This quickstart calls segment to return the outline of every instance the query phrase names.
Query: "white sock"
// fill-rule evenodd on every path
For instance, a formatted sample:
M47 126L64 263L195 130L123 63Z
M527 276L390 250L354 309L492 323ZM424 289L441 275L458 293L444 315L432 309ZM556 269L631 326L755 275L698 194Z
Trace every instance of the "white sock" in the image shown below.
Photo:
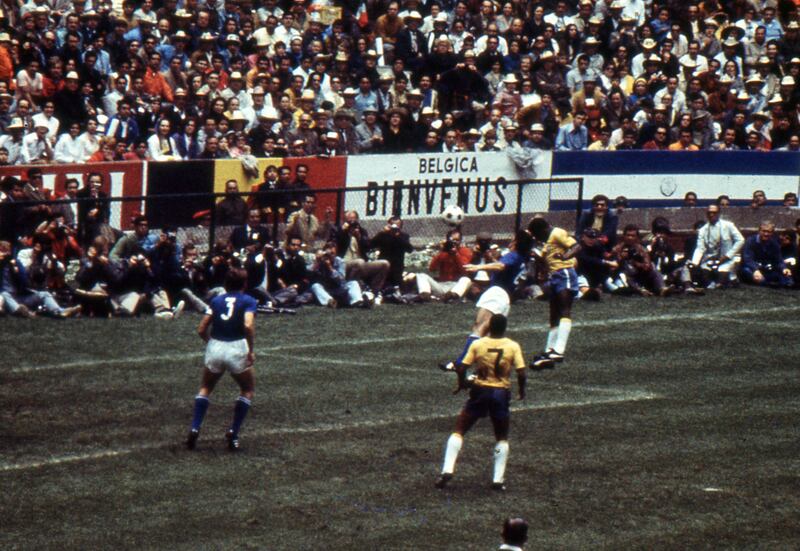
M501 440L503 441L498 441L494 449L494 468L493 483L504 483L504 475L509 452L509 444L507 440Z
M567 318L561 318L557 330L557 336L554 348L555 351L560 354L564 354L571 329L572 323L571 319Z
M452 474L455 468L455 464L463 442L463 437L456 433L452 433L447 442L445 456L442 471L443 474Z
M545 351L548 351L555 348L557 339L558 331L558 326L550 327L548 334Z

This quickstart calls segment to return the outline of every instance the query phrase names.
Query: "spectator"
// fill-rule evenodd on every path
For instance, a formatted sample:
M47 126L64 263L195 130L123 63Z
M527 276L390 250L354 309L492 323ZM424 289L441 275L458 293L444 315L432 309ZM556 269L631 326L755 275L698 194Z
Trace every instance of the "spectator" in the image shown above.
M584 150L588 147L588 132L584 124L586 120L586 112L579 112L574 115L572 122L560 127L556 141L556 149L560 151L571 150L573 151Z
M225 197L215 206L216 219L216 223L223 226L228 225L233 225L237 226L245 223L248 213L248 208L246 203L239 193L238 183L234 178L225 182Z

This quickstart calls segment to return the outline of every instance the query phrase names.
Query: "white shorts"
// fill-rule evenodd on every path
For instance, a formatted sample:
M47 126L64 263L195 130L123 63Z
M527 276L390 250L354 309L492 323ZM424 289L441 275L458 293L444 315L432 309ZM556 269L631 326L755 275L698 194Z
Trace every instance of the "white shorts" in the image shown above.
M224 373L226 370L233 374L238 374L248 369L247 362L248 348L247 341L243 339L235 341L223 341L210 339L207 344L205 356L205 367L213 373L217 374Z
M502 287L496 286L492 286L482 293L477 302L476 306L487 310L495 314L501 314L508 317L510 310L510 299L508 294Z

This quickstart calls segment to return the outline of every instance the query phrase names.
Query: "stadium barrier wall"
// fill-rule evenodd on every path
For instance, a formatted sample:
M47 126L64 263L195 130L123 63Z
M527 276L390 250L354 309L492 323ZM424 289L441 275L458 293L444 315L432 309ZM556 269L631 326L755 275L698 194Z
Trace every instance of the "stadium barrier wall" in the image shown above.
M104 191L111 196L146 196L145 201L113 202L111 224L128 230L133 214L146 210L154 225L189 226L197 223L191 216L212 206L210 197L175 198L176 193L209 194L223 191L227 179L236 179L244 193L262 181L267 166L309 166L308 182L312 189L341 190L341 193L319 194L318 214L332 206L338 220L344 209L356 209L366 221L383 221L395 211L408 220L436 218L449 203L460 203L468 218L575 209L576 200L586 204L593 194L603 193L611 197L625 195L631 207L679 207L686 191L695 191L704 205L723 193L730 196L734 205L747 205L754 189L763 189L773 205L788 191L798 192L800 177L800 154L792 152L683 152L627 151L623 152L540 152L532 171L522 172L506 153L405 154L320 158L259 159L257 177L246 174L239 160L164 162L125 162L70 165L37 165L44 173L44 186L61 194L66 178L76 177L83 182L85 174L96 170L105 176ZM533 178L554 182L551 186L524 186L522 194L514 194L506 182ZM0 166L0 176L24 176L30 166ZM576 185L556 186L555 182L583 179L582 197Z

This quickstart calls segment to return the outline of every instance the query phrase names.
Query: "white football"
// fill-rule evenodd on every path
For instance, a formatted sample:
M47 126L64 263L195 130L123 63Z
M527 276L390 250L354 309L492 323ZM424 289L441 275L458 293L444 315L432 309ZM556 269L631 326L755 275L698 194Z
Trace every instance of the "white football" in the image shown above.
M444 222L451 226L458 226L463 222L464 218L464 211L459 206L455 205L448 205L444 210L441 215Z

